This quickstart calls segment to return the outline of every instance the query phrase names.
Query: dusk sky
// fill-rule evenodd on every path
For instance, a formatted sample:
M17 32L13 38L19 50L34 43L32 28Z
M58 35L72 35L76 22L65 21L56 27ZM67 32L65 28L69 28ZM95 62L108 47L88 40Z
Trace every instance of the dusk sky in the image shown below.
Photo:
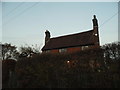
M118 3L116 2L2 2L2 12L2 43L10 43L14 45L19 46L27 44L30 45L34 45L36 44L41 47L44 45L44 41L45 33L44 35L45 30L49 30L51 34L51 37L56 37L64 35L73 34L93 29L92 24L93 15L96 15L97 19L98 19L100 39L100 45L102 45L113 42L118 41Z

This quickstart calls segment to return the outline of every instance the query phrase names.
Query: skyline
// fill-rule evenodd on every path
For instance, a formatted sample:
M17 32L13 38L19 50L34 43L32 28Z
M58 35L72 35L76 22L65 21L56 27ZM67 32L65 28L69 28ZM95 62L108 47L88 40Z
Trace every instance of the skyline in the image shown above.
M0 0L3 2L17 2L15 1L20 2L119 2L119 0L96 0L98 1L94 0L26 0L28 1L22 0Z
M44 35L45 30L49 30L51 33L51 37L56 37L71 34L83 32L92 29L92 23L93 15L96 15L97 19L98 19L99 29L100 45L103 45L112 42L118 41L118 14L117 16L118 7L117 2L70 2L43 2L3 2L2 5L2 12L3 18L2 16L3 22L3 29L2 34L3 32L2 38L3 36L2 42L4 43L6 42L19 46L27 44L30 45L34 45L36 44L42 48L44 44L44 40L45 34Z

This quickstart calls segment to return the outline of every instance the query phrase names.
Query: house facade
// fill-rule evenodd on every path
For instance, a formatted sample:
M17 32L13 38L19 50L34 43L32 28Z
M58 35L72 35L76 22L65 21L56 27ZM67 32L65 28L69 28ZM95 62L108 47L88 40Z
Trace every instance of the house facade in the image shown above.
M94 15L92 20L93 24L93 28L94 29L83 32L73 34L57 37L55 37L51 38L50 32L47 30L46 29L45 36L46 34L45 39L45 44L42 49L42 52L51 53L62 53L66 52L67 53L71 53L83 50L94 48L98 48L100 46L99 41L99 37L98 26L98 22L96 16Z

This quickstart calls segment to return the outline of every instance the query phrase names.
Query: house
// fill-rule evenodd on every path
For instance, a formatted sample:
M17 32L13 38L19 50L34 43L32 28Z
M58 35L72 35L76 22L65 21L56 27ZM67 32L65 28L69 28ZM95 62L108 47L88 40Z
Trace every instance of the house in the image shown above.
M79 33L72 34L58 37L55 37L51 38L50 32L47 30L46 29L45 36L46 34L45 39L45 44L42 49L42 52L58 53L66 52L69 53L75 52L83 50L92 48L96 48L100 46L99 41L99 37L98 26L98 22L96 17L95 14L93 20L92 18L93 25L93 29L91 30Z

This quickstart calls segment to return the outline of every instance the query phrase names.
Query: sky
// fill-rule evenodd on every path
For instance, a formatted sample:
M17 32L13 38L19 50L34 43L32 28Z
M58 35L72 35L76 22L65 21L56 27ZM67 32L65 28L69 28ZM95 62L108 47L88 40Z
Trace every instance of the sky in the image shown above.
M45 33L43 33L47 30L49 30L51 34L51 37L57 37L59 36L71 34L78 33L90 30L92 30L92 23L93 15L96 15L97 19L98 19L99 29L100 45L103 45L109 43L118 41L118 3L116 2L2 2L0 5L2 8L0 11L2 11L2 31L0 31L0 37L2 37L2 43L10 43L19 47L26 44L31 45L36 45L40 47L41 49L44 44Z

